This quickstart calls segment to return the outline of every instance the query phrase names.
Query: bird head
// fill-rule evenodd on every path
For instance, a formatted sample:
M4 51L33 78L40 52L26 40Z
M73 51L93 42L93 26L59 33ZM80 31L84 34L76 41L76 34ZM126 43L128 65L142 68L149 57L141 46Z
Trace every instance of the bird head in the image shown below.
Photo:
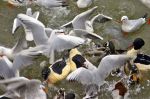
M134 49L137 50L142 48L145 44L144 40L141 38L136 38L133 42Z
M122 16L121 18L121 22L126 22L128 19L128 17L126 16Z

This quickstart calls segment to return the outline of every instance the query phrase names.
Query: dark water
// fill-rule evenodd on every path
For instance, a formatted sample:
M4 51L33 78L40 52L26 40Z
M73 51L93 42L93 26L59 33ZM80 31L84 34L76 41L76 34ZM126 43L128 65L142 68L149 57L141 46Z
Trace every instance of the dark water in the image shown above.
M47 9L36 6L18 7L14 7L8 6L8 5L5 1L0 0L0 45L2 45L8 47L13 47L16 42L18 38L18 36L13 37L11 34L12 24L14 19L18 13L25 13L27 7L31 7L34 11L40 10L40 15L39 20L41 20L47 27L56 28L71 20L78 14L88 9L78 9L75 4L74 0L72 0L68 1L70 6L66 8L60 9ZM97 15L95 14L101 13L105 14L111 17L115 20L120 20L121 16L126 15L130 18L132 19L140 17L147 13L148 13L150 17L150 9L149 9L143 5L140 1L136 0L95 0L93 4L89 8L93 7L94 6L98 6L98 7L97 11L91 16ZM102 24L96 23L94 26L96 34L97 33L98 33L106 39L104 41L111 38L116 39L118 39L120 43L119 45L115 45L119 48L126 48L136 37L140 37L144 39L146 43L142 50L145 54L150 54L150 43L149 45L150 39L150 34L149 36L150 30L150 26L149 24L145 24L142 28L134 33L130 33L128 37L122 37L122 34L120 34L120 24L115 22L107 22L109 23ZM50 99L57 89L58 88L64 87L67 91L71 90L76 92L79 99L83 96L83 91L81 85L69 83L65 81L62 81L56 85L57 88L52 89L51 88L49 93ZM131 99L150 99L149 93L150 89L147 83L146 79L143 79L141 91L139 92L136 91L131 89ZM39 62L44 59L39 59L34 66L30 67L29 67L21 72L22 75L29 78L36 78L41 79L41 68L39 68ZM111 98L110 93L104 90L100 95L100 99L109 99ZM22 29L19 29L15 35L20 35L20 33L24 33ZM149 78L149 73L142 73L145 74L144 77ZM132 88L135 89L137 88Z

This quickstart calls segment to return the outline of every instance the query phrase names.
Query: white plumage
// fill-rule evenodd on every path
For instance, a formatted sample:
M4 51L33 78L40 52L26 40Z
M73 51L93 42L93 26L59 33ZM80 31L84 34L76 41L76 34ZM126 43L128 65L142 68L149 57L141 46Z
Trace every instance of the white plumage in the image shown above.
M3 97L5 97L13 99L47 99L46 94L43 89L45 87L41 85L41 81L40 81L36 79L34 79L30 80L24 77L16 77L14 78L13 78L5 80L0 81L0 85L2 85L6 86L6 91L1 97L0 95L1 99Z
M102 86L100 85L104 84L105 79L110 73L113 69L123 66L126 62L126 61L130 59L129 56L125 55L107 55L109 56L105 56L101 61L97 69L91 70L93 71L83 68L82 67L76 70L70 74L69 75L67 78L67 80L74 80L84 85L97 84L95 85Z
M45 28L44 24L37 20L24 14L19 14L17 17L20 21L28 27L30 27L32 31L35 44L36 44L36 46L42 45L46 47L43 49L46 54L45 55L49 57L51 55L53 55L54 51L63 51L67 49L71 49L82 44L84 44L84 39L77 37L66 35L62 34L62 35L59 33L63 31L59 30L53 30L51 33L50 37L49 38L45 32ZM61 35L58 35L59 34Z
M141 26L146 22L145 18L141 18L132 20L129 20L127 16L122 16L121 20L122 22L122 31L125 32L134 32L139 29L140 29Z

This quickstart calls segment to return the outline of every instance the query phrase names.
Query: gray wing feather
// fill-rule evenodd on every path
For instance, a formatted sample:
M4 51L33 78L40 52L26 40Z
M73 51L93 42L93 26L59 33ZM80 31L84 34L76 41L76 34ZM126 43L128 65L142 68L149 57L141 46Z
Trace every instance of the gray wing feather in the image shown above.
M84 44L85 40L84 40L81 38L67 35L57 35L57 37L52 41L50 47L51 45L50 50L59 51L64 51L66 49L71 49L82 44Z
M93 75L90 70L86 69L82 67L81 67L77 69L71 73L67 76L67 80L72 81L77 81L77 82L82 84L85 85L91 84L93 80L92 77L93 79Z
M9 59L5 56L3 56L0 60L0 76L4 78L5 79L15 77L15 74L12 69L12 64Z
M75 29L74 32L76 36L83 37L81 36L89 38L95 40L93 39L98 39L103 40L103 37L100 36L94 33L91 33L85 30L79 29Z
M32 61L42 54L42 51L38 51L40 50L36 49L36 46L35 48L30 48L26 50L24 50L20 52L16 55L14 60L13 63L13 69L14 71L19 70L26 67L26 66L30 65L35 61Z
M27 41L25 40L25 36L26 35L22 34L17 42L13 48L12 47L13 53L17 53L24 49L26 49L28 45L27 46Z

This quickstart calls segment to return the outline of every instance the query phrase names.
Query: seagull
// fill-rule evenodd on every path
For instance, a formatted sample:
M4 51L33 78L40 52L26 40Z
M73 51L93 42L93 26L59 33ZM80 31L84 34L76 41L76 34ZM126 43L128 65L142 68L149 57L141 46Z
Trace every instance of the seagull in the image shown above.
M86 11L79 14L71 21L61 26L60 28L67 27L65 28L69 27L73 27L74 31L76 29L81 29L86 30L90 32L94 32L93 25L93 23L96 21L100 21L98 22L103 23L107 21L112 20L112 18L108 16L101 14L99 14L95 16L90 20L89 19L89 18L94 12L98 7L96 6Z
M26 40L29 41L33 41L33 37L31 29L26 26L27 25L21 24L21 22L16 18L15 17L12 30L12 34L14 34L18 27L22 25L24 28L26 36ZM27 8L26 15L27 15L36 19L37 20L39 16L39 11L37 11L33 13L32 14L32 9L31 8Z
M30 80L24 77L16 77L14 78L3 80L0 81L0 85L4 85L6 90L6 91L2 96L1 94L0 98L6 97L12 99L47 99L46 93L44 91L45 87L41 84L41 81L36 79L32 79Z
M90 6L92 4L93 0L77 0L77 4L78 8L86 8Z
M112 20L112 18L108 16L101 14L99 14L95 16L90 20L89 19L90 15L97 9L97 6L96 6L92 8L82 13L81 13L78 15L71 21L61 26L60 28L67 27L65 28L69 27L73 27L73 29L74 30L70 31L69 35L73 35L81 37L85 36L83 37L86 38L84 37L93 38L93 36L95 40L95 38L98 39L103 40L103 38L95 33L92 32L94 32L93 25L95 21L100 21L98 22L103 23L107 21Z
M71 49L78 46L82 44L84 44L85 40L81 38L73 36L65 35L63 34L65 33L60 33L63 31L61 30L53 30L51 33L50 37L47 36L45 32L45 28L44 24L40 22L40 21L33 18L24 14L18 14L17 18L24 24L32 30L34 41L37 47L38 46L40 45L45 46L43 53L44 51L45 55L46 56L53 60L50 60L51 65L54 61L54 51L61 52L68 49Z
M15 45L14 44L13 48L9 48L2 46L0 46L0 56L6 56L11 60L13 60L16 54L20 52L22 50L27 48L27 43L25 39L24 35L21 35L19 39Z
M36 50L39 48L35 49L37 48L28 48L30 49L23 50L16 54L12 63L7 56L1 56L0 59L0 69L1 67L0 72L0 76L5 79L11 78L14 77L19 77L19 70L26 67L30 65L34 62L34 59L43 54L41 53L43 52Z
M61 28L66 27L71 27L72 25L73 29L82 29L86 30L85 22L87 21L92 13L94 13L94 11L99 7L97 6L94 7L86 11L81 13L78 15L71 21L61 26Z
M130 32L134 32L139 29L140 29L141 26L146 23L147 12L143 17L136 19L133 20L129 20L127 16L123 16L121 17L122 25L121 27L123 32L127 33Z
M118 55L108 55L103 58L102 59L97 69L92 70L92 71L81 67L81 68L78 69L68 75L67 80L72 81L76 81L82 84L82 85L86 85L95 84L99 86L99 87L104 84L105 80L105 78L109 75L112 70L119 67L124 66L127 61L131 59L128 55L122 54Z
M47 8L59 7L63 6L61 7L67 6L67 4L66 0L34 0L33 3L39 5L39 6L43 6Z

